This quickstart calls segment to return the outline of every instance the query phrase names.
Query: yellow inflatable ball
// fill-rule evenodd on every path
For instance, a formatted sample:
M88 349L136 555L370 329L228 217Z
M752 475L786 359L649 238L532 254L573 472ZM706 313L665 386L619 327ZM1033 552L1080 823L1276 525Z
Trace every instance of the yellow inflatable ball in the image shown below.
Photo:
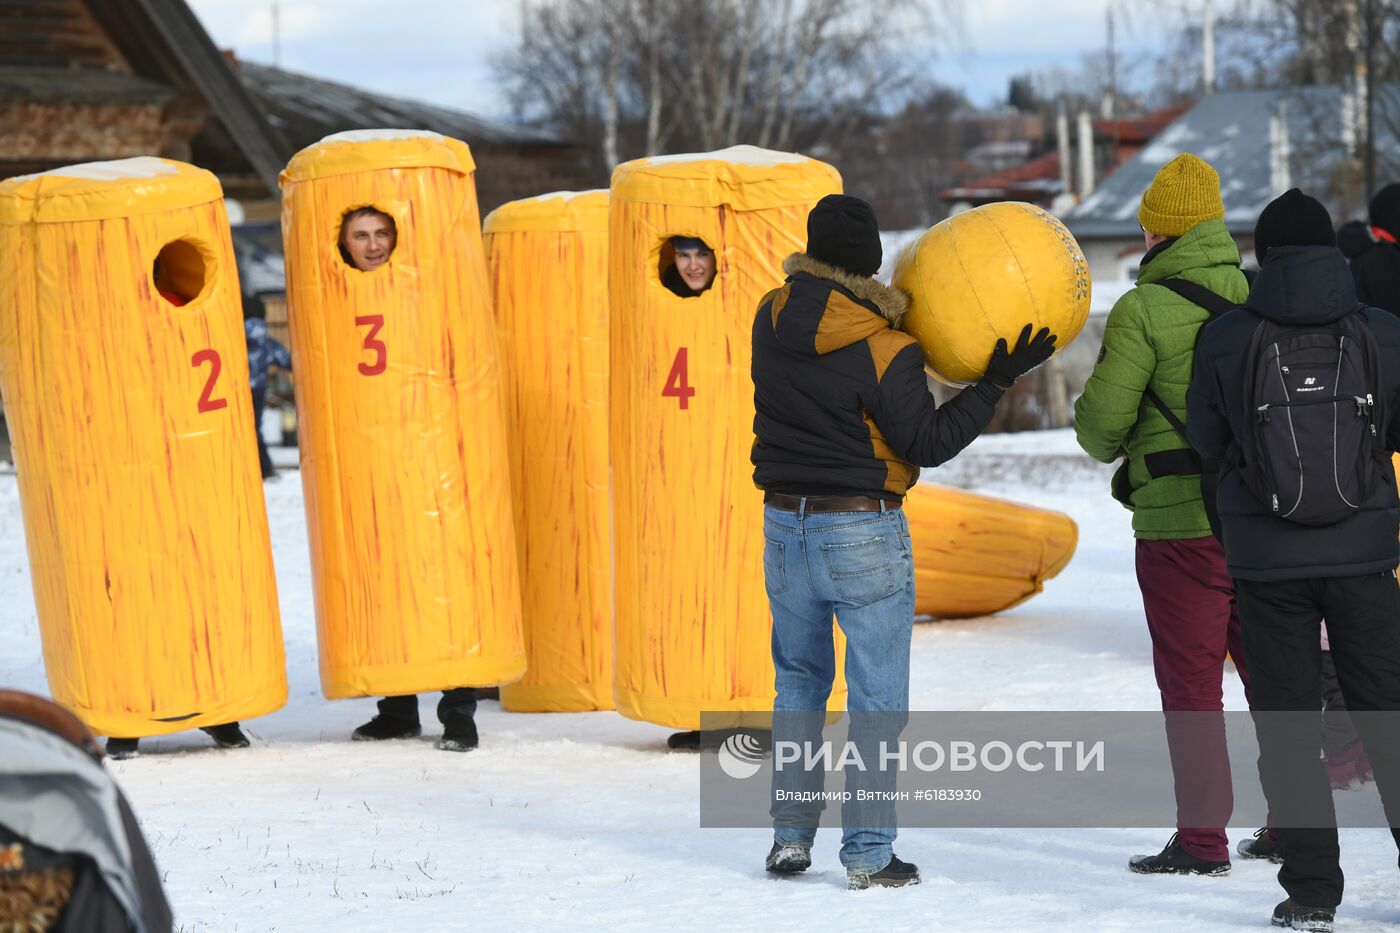
M1088 264L1076 240L1059 220L1042 209L1024 202L1000 202L964 211L936 225L906 247L898 259L892 282L909 293L913 301L901 327L919 341L928 367L938 380L957 387L972 384L983 376L998 337L1013 345L1025 324L1049 328L1056 336L1056 353L1069 344L1079 333L1089 313L1091 288Z

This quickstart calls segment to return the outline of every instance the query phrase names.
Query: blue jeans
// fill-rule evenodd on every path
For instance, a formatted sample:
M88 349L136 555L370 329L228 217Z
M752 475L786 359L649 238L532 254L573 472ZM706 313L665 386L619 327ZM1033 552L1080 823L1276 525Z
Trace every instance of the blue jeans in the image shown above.
M880 742L894 743L907 720L911 637L914 611L914 572L908 525L903 511L808 513L794 512L765 507L765 580L773 617L772 652L775 669L774 741L820 742L824 711L836 676L832 613L847 639L845 668L850 716L849 738L870 770L864 776L847 771L847 788L894 789L895 772L878 773ZM896 834L893 802L859 803L843 802L841 863L851 870L875 872L889 863ZM810 845L814 839L821 806L777 800L777 789L820 791L825 776L820 769L807 771L793 764L779 772L775 760L773 819L777 843Z

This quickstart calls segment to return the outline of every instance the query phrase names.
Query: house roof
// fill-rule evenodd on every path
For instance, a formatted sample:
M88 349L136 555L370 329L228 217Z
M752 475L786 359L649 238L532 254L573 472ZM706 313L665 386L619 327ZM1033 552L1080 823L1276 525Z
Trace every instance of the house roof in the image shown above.
M359 88L274 67L242 61L236 66L243 82L289 145L289 155L331 134L347 130L379 128L427 129L458 138L474 146L493 145L520 148L561 148L573 145L550 135L503 122L484 119L454 109L368 91Z
M1161 166L1183 152L1191 152L1212 164L1220 174L1226 224L1234 234L1250 234L1264 205L1291 186L1322 190L1345 155L1342 140L1343 94L1337 85L1222 93L1204 98L1179 117L1111 175L1063 219L1075 237L1085 239L1131 237L1140 233L1136 215L1141 198ZM1393 151L1400 147L1394 135L1377 125L1377 148ZM1276 147L1272 126L1275 117L1283 117L1288 144ZM1377 94L1400 100L1396 86L1378 89Z
M236 142L256 175L272 191L277 191L277 176L286 160L285 143L280 139L184 0L130 0L120 3L84 0L84 8L101 27L136 77L196 90Z
M1098 119L1093 121L1094 131L1106 138L1114 139L1121 145L1140 145L1145 144L1189 109L1191 105L1183 104L1162 109L1140 116L1121 119Z
M989 198L1002 198L1026 195L1041 197L1052 197L1062 190L1059 153L1055 149L1036 158L1016 166L969 180L960 185L941 192L940 199L944 201L968 201Z

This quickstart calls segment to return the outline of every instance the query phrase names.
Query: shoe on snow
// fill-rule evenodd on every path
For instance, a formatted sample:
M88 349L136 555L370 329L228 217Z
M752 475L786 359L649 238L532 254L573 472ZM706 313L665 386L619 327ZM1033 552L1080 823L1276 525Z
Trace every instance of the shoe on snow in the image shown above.
M465 752L477 748L479 741L478 733L473 716L458 714L449 717L445 727L443 736L437 744L438 749L448 751Z
M765 870L771 873L785 875L801 873L811 866L810 845L782 844L775 842L765 860Z
M107 757L116 760L129 760L139 756L138 744L140 739L132 738L108 738L105 744L105 753Z
M249 747L250 743L247 737L241 730L239 723L235 722L211 727L205 727L201 730L211 737L219 748L228 749L244 748Z
M1173 835L1164 849L1156 855L1139 855L1129 858L1129 869L1136 873L1149 874L1194 874L1208 876L1219 876L1227 874L1231 868L1231 864L1228 860L1220 861L1201 859L1187 852L1181 844L1177 833Z
M1334 928L1335 908L1319 907L1311 907L1298 904L1290 898L1278 904L1272 913L1272 926L1319 933L1332 933Z
M875 872L864 872L848 869L848 889L853 890L863 890L873 886L888 887L898 887L920 883L920 875L916 865L904 861L892 855L890 862L883 868Z
M1283 859L1280 844L1267 827L1255 831L1252 838L1240 842L1237 846L1236 851L1239 856L1246 859L1266 859L1273 863L1282 863Z
M381 714L354 730L351 738L356 741L372 741L411 738L421 735L420 722L387 716Z
M674 733L668 737L667 742L668 748L675 750L695 750L700 748L702 733L697 730L686 731Z

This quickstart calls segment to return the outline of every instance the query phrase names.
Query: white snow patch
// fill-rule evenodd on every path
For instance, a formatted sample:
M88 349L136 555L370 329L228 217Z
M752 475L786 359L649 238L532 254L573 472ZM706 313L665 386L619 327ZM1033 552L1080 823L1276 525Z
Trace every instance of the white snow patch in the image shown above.
M606 195L610 189L589 189L580 191L561 190L521 199L514 203L541 202L554 199L569 201L582 196L601 193Z
M809 161L808 157L798 154L765 149L744 144L710 152L674 154L650 157L643 160L644 164L655 166L705 161L722 161L737 165L770 166L799 163Z
M617 930L842 929L996 931L1021 930L1227 933L1268 927L1269 910L1283 897L1272 864L1237 860L1228 879L1134 876L1125 868L1129 855L1159 851L1172 829L902 830L895 851L920 866L925 882L912 889L847 892L835 831L819 832L811 869L800 878L775 882L762 869L770 831L698 829L698 759L665 748L666 729L610 713L523 715L484 701L477 716L483 745L469 755L437 751L434 694L422 697L423 739L352 744L348 733L375 712L372 698L329 702L320 697L307 532L295 451L273 448L274 461L288 470L266 490L288 663L289 704L274 714L244 723L254 747L222 753L197 731L143 741L141 758L108 765L130 798L154 851L181 929L187 931L544 929ZM1160 704L1135 576L1130 514L1108 497L1110 467L1081 455L1070 430L984 435L946 466L924 471L924 478L1067 512L1080 524L1079 551L1064 572L1028 603L995 617L916 625L912 648L911 706L919 710L1155 710ZM15 475L0 473L0 684L47 695ZM1385 830L1349 829L1340 833L1348 886L1341 914L1355 933L1395 929L1395 845ZM1238 679L1226 669L1225 708L1246 708ZM1248 836L1247 827L1230 830L1232 843ZM1253 772L1254 761L1236 761L1237 772Z
M113 182L128 179L146 179L179 174L179 168L158 158L147 156L77 164L17 177L13 180L18 181L42 177L58 177L83 179L105 182Z
M354 143L419 138L434 140L446 139L442 134L425 130L384 128L386 129L367 129L344 131L329 135L320 140L316 145L340 142Z

